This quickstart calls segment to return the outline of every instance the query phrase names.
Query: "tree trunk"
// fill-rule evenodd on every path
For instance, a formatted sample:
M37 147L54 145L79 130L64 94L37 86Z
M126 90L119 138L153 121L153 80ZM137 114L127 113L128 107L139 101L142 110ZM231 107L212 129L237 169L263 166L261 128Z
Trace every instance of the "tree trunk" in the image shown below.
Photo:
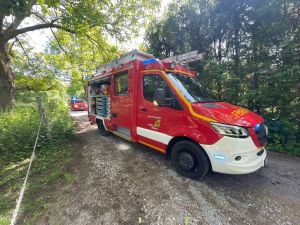
M220 33L220 37L218 39L218 61L221 62L222 60L222 38Z
M3 42L2 43L0 39L0 110L2 110L7 111L11 109L14 103L14 88L15 90L14 78L15 78L11 68L10 61L8 53L8 43Z

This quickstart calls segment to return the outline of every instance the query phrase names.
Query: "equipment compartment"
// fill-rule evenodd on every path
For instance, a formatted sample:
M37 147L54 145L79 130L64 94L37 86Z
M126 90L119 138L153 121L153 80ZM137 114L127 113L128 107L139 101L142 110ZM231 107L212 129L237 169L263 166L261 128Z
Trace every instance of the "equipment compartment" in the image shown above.
M89 102L90 112L96 115L101 119L110 119L111 115L110 106L110 86L111 82L110 81L110 77L105 77L105 78L90 83L89 88Z

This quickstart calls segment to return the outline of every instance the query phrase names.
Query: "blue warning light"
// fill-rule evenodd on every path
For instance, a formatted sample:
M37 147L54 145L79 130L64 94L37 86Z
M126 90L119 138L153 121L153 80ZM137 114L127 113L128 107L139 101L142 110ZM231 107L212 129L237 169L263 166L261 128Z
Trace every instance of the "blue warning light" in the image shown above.
M218 160L224 160L226 158L224 156L220 155L214 155L214 158Z
M142 63L143 65L147 65L157 62L159 62L159 60L155 58L151 58L146 60L145 59Z

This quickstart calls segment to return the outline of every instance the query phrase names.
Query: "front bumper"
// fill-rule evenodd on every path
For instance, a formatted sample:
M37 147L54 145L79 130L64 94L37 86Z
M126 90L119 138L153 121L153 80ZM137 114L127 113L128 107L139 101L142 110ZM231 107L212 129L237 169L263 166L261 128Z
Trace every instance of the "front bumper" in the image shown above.
M266 151L263 147L259 148L255 145L251 137L245 138L233 138L225 136L213 145L201 145L207 153L210 160L213 171L222 173L231 174L246 174L254 172L264 166L267 155ZM237 158L241 158L238 161ZM257 154L260 152L261 154Z

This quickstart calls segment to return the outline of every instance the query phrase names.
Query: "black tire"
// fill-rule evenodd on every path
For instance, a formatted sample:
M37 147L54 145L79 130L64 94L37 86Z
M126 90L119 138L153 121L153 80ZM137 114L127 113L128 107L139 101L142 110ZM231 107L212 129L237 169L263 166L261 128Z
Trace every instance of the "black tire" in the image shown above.
M174 145L171 151L171 161L177 172L182 175L188 177L192 179L201 178L205 177L209 169L209 164L210 166L209 160L207 156L203 151L200 146L193 142L191 141L185 140L179 142Z
M106 129L103 124L102 120L97 119L97 122L96 120L98 127L99 133L103 136L107 136L112 135L110 134L112 133L107 130Z

